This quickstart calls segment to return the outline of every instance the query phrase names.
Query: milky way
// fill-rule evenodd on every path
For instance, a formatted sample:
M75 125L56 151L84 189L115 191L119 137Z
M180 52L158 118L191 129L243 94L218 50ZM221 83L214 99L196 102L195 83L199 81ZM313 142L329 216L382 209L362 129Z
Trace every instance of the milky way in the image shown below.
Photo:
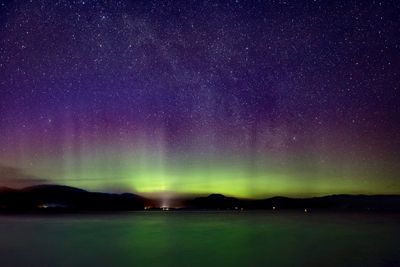
M400 193L400 99L399 95L400 65L400 1L337 1L330 3L323 1L43 1L0 1L0 185L19 187L43 182L71 185L91 190L204 194L216 192L243 197L261 197L274 195L303 196L343 193Z

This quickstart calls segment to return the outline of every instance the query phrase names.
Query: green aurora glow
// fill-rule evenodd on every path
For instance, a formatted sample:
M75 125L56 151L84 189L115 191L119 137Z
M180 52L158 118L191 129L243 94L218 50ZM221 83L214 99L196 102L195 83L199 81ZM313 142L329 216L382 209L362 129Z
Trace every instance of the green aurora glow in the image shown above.
M125 191L159 195L184 194L203 195L211 193L217 193L246 198L259 198L279 195L290 196L314 196L343 193L356 194L390 194L399 193L398 186L387 186L394 180L395 169L382 168L383 164L375 164L351 160L332 161L328 164L312 159L290 157L286 155L284 160L276 155L268 157L247 159L240 156L225 155L218 157L214 154L200 158L193 155L187 155L187 157L166 155L165 150L151 151L142 147L135 153L131 152L129 148L116 151L107 146L100 150L98 146L78 154L67 154L62 157L42 158L35 161L21 162L18 166L24 166L24 172L36 177L41 177L49 183L57 183L84 188L89 190L110 191ZM380 178L387 177L387 181ZM25 157L30 158L25 152Z
M331 194L400 194L399 24L397 1L361 1L356 5L349 0L336 4L330 1L213 1L22 1L3 1L0 7L0 185L19 188L42 183L62 184L98 191L133 192L173 197L182 194L202 195L216 193L246 198L260 198L279 195L288 196L317 196Z

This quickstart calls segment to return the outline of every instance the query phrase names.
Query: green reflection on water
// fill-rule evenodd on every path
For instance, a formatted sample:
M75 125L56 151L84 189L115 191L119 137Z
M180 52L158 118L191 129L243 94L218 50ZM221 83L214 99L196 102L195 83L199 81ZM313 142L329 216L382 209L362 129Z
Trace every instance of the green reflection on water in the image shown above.
M310 215L290 213L284 214L260 213L209 213L139 212L127 215L91 215L52 217L8 217L0 219L0 255L4 266L171 266L379 266L387 265L394 266L400 263L400 253L397 238L400 234L398 217L382 215L377 216L349 214L345 215Z

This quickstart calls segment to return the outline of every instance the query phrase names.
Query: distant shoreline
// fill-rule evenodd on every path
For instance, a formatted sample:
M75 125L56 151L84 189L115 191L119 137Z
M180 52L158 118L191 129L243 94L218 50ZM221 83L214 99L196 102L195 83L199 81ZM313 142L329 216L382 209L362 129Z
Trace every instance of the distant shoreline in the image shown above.
M326 211L333 212L400 212L400 195L335 195L307 198L274 197L263 199L242 199L225 196L221 194L212 194L205 197L181 198L176 206L160 205L161 199L152 199L129 193L117 194L90 192L77 188L60 185L39 185L18 190L9 188L0 190L0 214L34 213L38 214L61 213L117 213L129 211L231 211L239 212L248 211L267 211L278 212L284 210L300 211L305 213Z

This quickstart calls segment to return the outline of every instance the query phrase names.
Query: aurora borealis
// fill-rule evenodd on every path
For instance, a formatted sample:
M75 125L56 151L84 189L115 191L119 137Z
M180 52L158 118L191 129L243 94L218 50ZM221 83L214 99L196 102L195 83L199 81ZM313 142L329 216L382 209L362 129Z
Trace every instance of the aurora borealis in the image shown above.
M123 191L162 195L220 193L239 197L258 198L277 195L294 196L316 196L330 194L400 194L400 85L399 1L338 1L334 4L323 1L205 1L0 1L0 186L20 187L40 183L64 184L90 190Z

